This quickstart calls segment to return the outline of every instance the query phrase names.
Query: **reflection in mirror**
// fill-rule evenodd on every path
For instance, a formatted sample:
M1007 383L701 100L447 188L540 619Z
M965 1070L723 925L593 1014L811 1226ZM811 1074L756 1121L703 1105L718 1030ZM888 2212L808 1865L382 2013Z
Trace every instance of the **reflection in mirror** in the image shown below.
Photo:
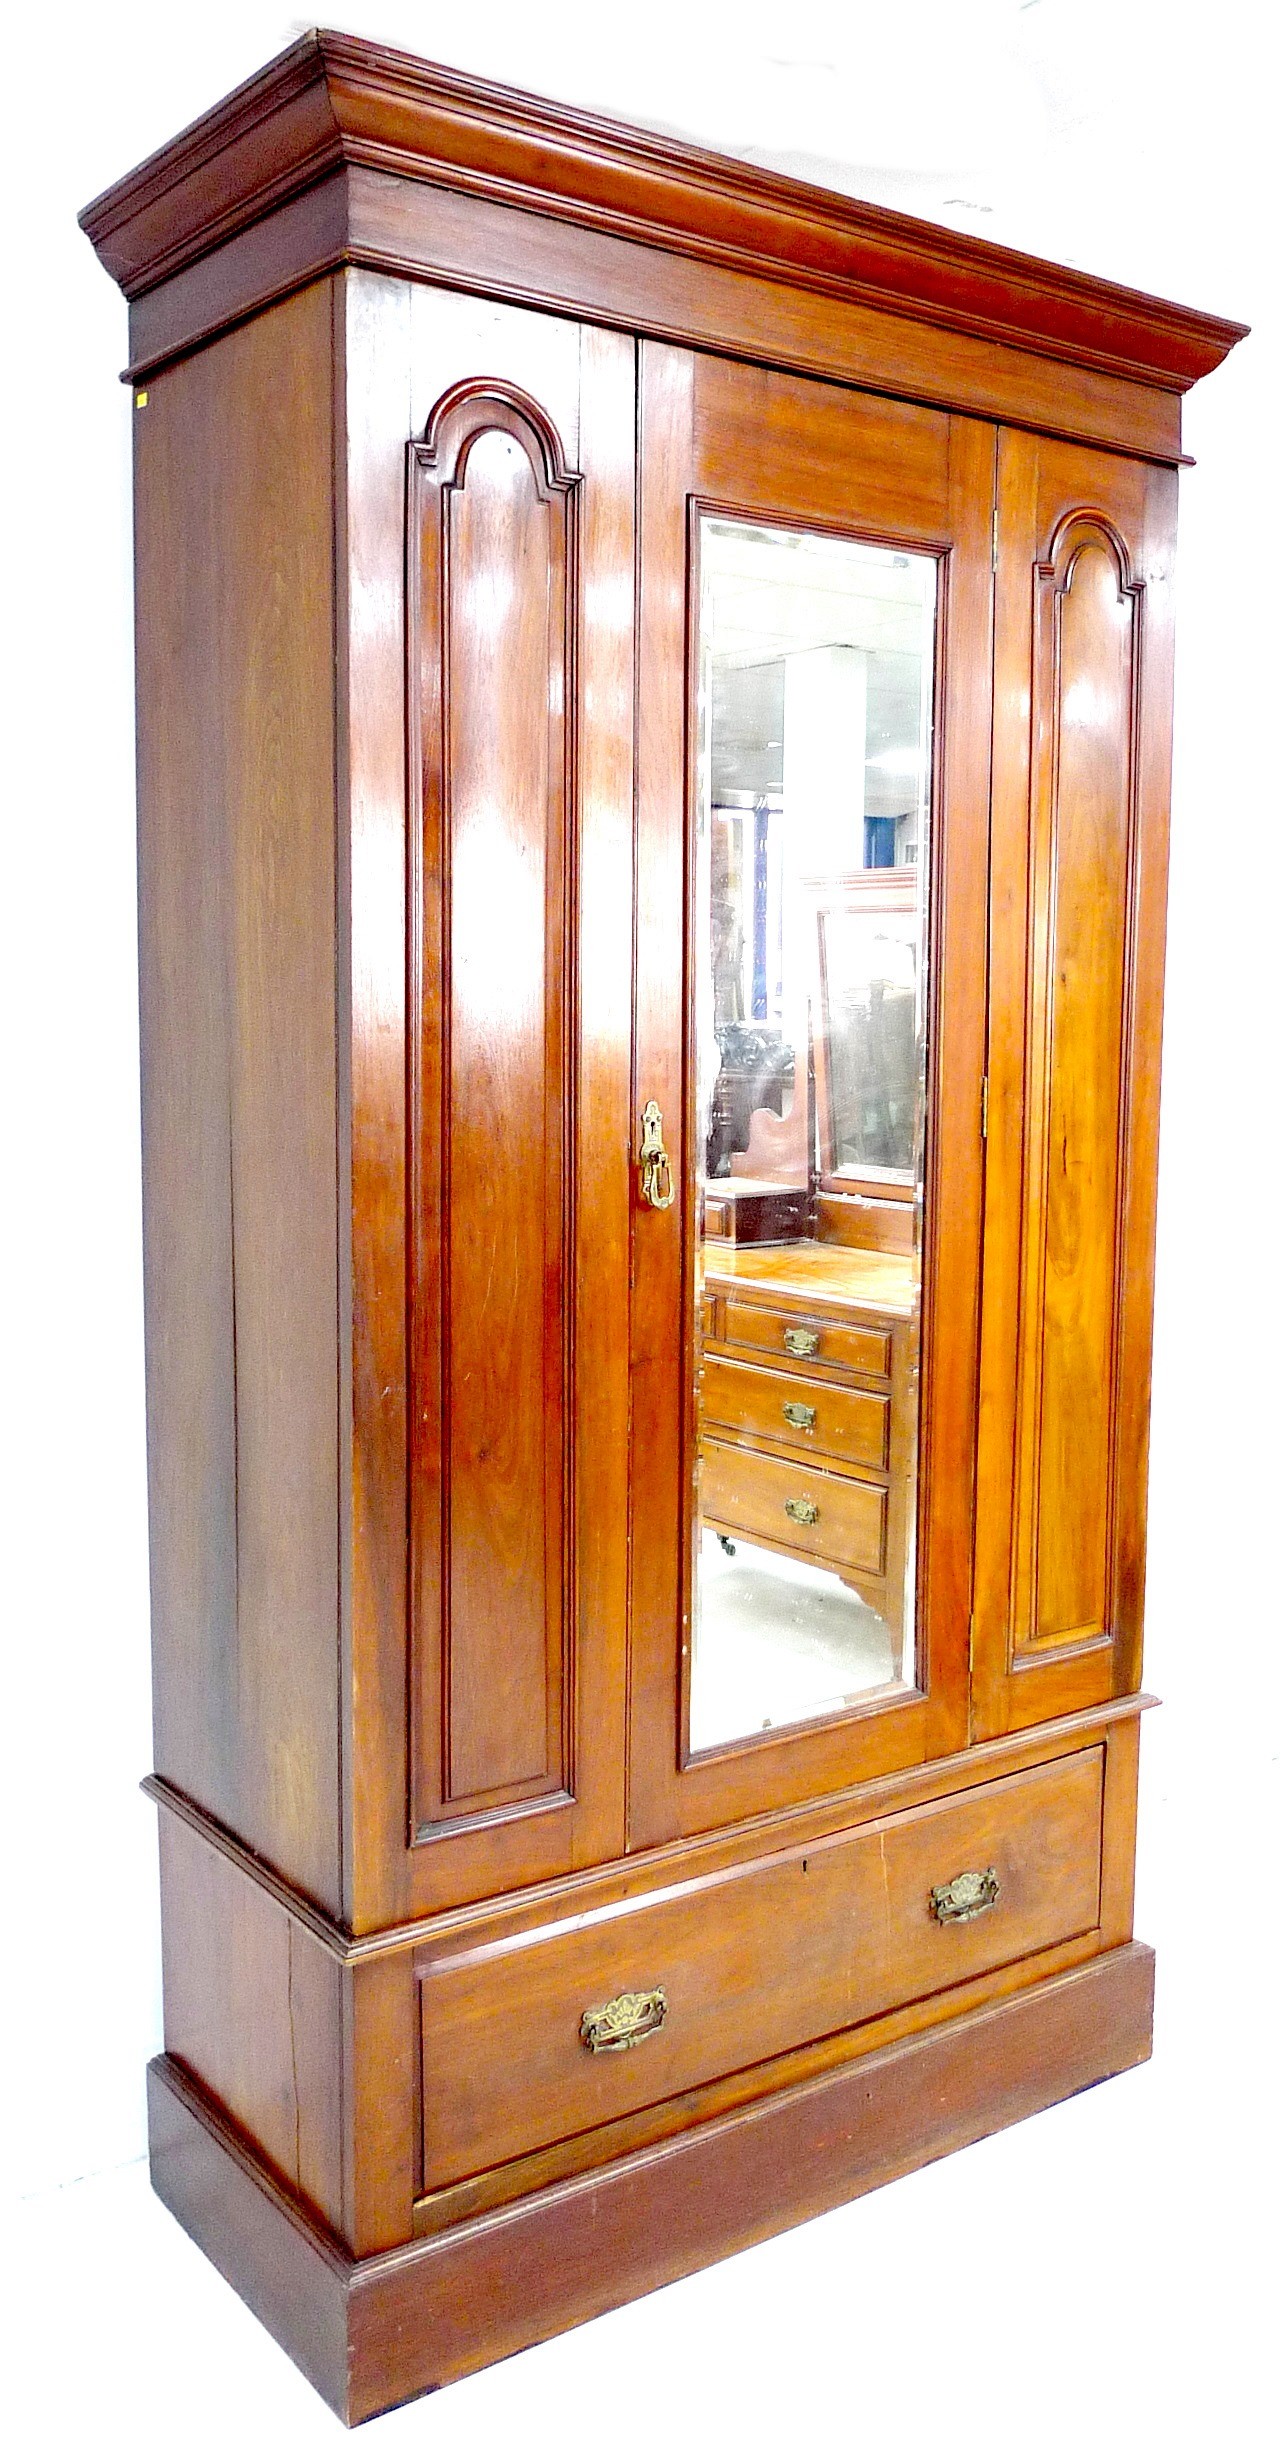
M692 1753L839 1712L913 1685L918 1357L925 1094L924 903L928 869L936 567L933 557L706 515L700 522L699 749L696 824L695 1007L701 1224L695 1278L698 1429L689 1726Z
M817 1125L820 1168L854 1189L910 1189L915 1179L915 1148L920 1095L920 1040L918 1028L918 917L915 873L871 870L821 887L818 900L818 1029L815 1042Z

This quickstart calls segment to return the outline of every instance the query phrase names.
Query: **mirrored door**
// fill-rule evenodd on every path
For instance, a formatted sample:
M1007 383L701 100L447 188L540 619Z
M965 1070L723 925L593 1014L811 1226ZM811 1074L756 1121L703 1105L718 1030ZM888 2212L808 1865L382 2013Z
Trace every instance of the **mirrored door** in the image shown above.
M831 1790L964 1738L969 1534L956 1503L971 1471L984 953L989 428L646 345L642 380L641 709L637 1054L638 1168L634 1226L633 1843ZM974 832L970 866L958 856L962 816Z

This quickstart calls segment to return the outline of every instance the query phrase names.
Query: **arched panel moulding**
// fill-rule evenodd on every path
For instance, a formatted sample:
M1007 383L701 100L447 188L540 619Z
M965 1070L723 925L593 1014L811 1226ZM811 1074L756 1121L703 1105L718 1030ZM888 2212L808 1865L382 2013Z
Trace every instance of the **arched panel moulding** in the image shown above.
M423 1840L464 1823L571 1797L573 1341L572 1337L575 813L576 474L568 469L555 429L534 402L514 389L477 381L447 391L408 456L410 806L411 1257L410 1272L411 1838Z
M1022 1362L1012 1609L1013 1654L1062 1652L1110 1640L1113 1622L1113 1559L1118 1280L1124 1220L1127 1080L1127 984L1130 977L1142 587L1132 580L1126 545L1103 514L1082 510L1059 524L1047 560L1037 566L1034 654L1034 766L1029 910L1028 1075L1021 1324Z

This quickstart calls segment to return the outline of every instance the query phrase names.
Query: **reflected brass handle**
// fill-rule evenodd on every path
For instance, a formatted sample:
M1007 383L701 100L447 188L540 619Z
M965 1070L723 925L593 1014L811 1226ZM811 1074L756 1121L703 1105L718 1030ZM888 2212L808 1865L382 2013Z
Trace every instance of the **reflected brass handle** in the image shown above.
M585 2011L580 2024L580 2038L587 2049L593 2053L622 2051L638 2044L661 2028L667 2017L667 1998L662 1986L647 1990L622 1993L602 2006Z
M675 1185L670 1164L663 1140L663 1122L661 1110L657 1102L650 1099L643 1108L641 1118L640 1174L642 1199L652 1208L662 1211L670 1207L675 1199Z
M811 1329L788 1327L783 1332L783 1348L790 1354L796 1356L812 1356L818 1353L820 1341L819 1333Z
M814 1405L795 1401L785 1401L782 1407L783 1416L791 1426L801 1429L814 1429L816 1421L816 1409Z
M990 1867L982 1871L964 1871L942 1886L932 1888L930 1898L932 1913L940 1923L970 1921L995 1905L1001 1889L995 1868Z
M807 1526L815 1524L819 1519L820 1510L816 1503L807 1498L787 1498L784 1503L785 1514L795 1523Z

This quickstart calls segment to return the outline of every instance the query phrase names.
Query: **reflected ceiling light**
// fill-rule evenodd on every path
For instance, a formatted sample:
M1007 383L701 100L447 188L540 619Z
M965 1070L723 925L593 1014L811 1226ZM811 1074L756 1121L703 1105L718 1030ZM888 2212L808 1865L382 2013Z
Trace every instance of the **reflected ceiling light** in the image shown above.
M922 755L919 750L906 747L886 750L869 757L866 761L867 766L883 773L901 776L917 776L922 770Z

